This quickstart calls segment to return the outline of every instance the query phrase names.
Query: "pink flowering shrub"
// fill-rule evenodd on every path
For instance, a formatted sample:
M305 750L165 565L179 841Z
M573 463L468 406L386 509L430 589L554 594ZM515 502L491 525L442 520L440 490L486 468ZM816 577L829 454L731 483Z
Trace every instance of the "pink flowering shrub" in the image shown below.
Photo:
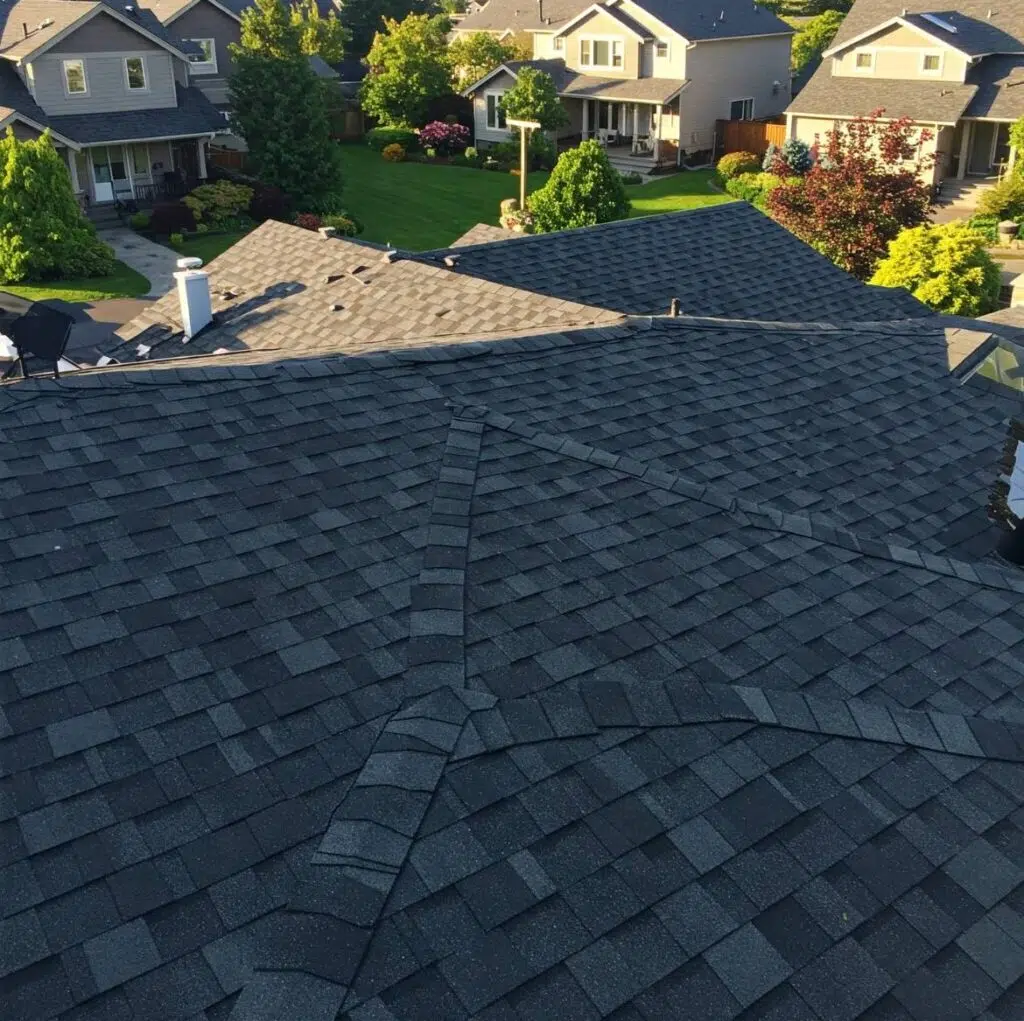
M468 146L470 139L469 129L459 123L451 124L440 121L433 121L421 129L419 133L420 143L424 148L430 147L436 150L439 155L446 156L461 152Z

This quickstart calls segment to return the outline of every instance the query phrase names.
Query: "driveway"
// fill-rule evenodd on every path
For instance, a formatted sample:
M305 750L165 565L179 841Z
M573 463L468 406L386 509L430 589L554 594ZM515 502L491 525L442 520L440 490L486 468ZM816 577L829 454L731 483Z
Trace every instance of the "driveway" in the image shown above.
M173 274L177 269L176 263L181 256L174 250L143 237L131 229L120 227L100 230L98 235L113 248L117 258L150 280L150 289L145 297L159 298L174 286Z

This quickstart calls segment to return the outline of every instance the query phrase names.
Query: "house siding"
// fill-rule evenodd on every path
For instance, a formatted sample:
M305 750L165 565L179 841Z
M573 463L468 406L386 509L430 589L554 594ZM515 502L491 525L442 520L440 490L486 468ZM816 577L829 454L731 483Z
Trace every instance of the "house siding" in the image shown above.
M175 60L167 51L152 50L146 51L134 50L100 53L83 50L69 50L60 54L46 53L34 62L35 96L37 103L48 114L53 116L173 107L177 102L172 64ZM62 60L71 58L83 59L85 65L88 93L80 96L67 96L64 90ZM141 56L145 63L148 88L143 91L129 91L125 78L124 59L129 56Z
M867 38L833 58L831 70L834 77L877 78L958 82L963 83L969 64L964 56L921 33L909 28L898 25ZM943 57L940 73L922 73L920 64L924 52L932 53L941 52ZM874 52L874 65L870 73L856 68L857 51L870 50Z
M145 36L114 18L102 13L97 15L58 42L46 52L50 54L65 54L78 55L82 53L95 53L117 51L135 51L139 52L155 50L164 51L162 47Z
M641 76L684 80L687 76L687 42L684 38L665 26L656 18L631 0L625 0L620 6L623 12L650 30L655 40L669 44L669 55L664 58L655 57L654 42L644 44L640 72Z
M581 72L604 78L620 78L635 79L640 76L640 55L642 43L613 18L603 13L595 13L565 35L565 51L561 55L565 60L567 66ZM584 65L580 63L580 40L593 37L616 39L621 43L623 56L623 66L619 68Z
M717 119L729 119L730 102L751 97L754 102L753 116L758 119L782 114L790 100L789 84L790 35L747 38L698 43L689 51L687 67L689 83L681 95L680 144L686 150L709 148ZM773 91L773 81L781 82L777 92Z
M515 84L515 78L506 72L502 72L489 81L473 94L474 133L476 144L483 142L485 144L509 140L510 133L508 129L487 128L487 117L486 94L490 92L506 92Z
M213 103L220 105L227 102L227 80L234 68L228 44L240 42L240 26L238 22L205 0L201 1L169 24L176 37L184 39L211 38L215 40L218 69L216 75L192 73L192 80Z

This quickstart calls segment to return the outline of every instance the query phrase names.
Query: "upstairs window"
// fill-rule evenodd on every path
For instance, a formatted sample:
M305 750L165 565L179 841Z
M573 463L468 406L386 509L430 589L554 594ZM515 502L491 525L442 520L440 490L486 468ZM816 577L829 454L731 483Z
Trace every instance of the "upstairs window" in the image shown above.
M730 120L751 120L753 117L753 98L746 98L732 101L730 102Z
M486 95L486 108L487 128L502 130L507 127L506 119L504 110L500 104L505 92L488 92Z
M581 66L601 68L623 68L623 49L621 40L613 39L584 38L580 40L580 62Z
M129 91L143 91L147 89L147 84L144 61L142 57L129 57L125 59L125 74L127 87Z
M557 51L563 51L564 49L565 40L563 36L557 36L554 40L554 49Z
M82 59L70 59L62 62L65 91L67 95L86 95L88 90L84 63Z
M188 58L192 72L196 74L217 74L217 59L215 41L211 37L188 40L200 49L201 53L189 54Z
M669 46L667 42L656 41L655 46L655 56L659 58L668 58L669 54Z
M922 73L931 74L940 74L942 70L942 54L939 52L922 52L921 67Z
M874 65L874 51L865 50L855 52L854 59L854 69L860 72L872 72Z

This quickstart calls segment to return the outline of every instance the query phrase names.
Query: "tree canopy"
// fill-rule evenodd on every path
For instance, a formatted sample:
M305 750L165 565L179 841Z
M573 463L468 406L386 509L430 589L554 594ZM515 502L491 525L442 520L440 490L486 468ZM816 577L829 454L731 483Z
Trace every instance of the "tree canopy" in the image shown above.
M568 123L568 115L557 94L555 83L550 75L533 67L523 67L518 70L516 82L502 98L501 104L507 118L539 122L545 131L557 129Z
M604 150L596 140L587 140L575 149L568 150L560 156L546 184L530 196L528 204L536 232L541 233L596 224L624 218L629 214L630 206L620 174L611 165Z
M330 136L330 124L324 85L311 69L303 45L303 28L281 0L257 0L242 14L241 44L230 47L236 68L229 81L232 127L246 140L254 172L259 179L288 193L299 207L307 211L330 212L338 206L341 187L340 152Z
M823 144L817 144L817 161L805 178L783 184L772 191L767 202L770 214L784 226L842 268L861 279L867 279L901 230L925 222L931 200L931 189L927 179L935 158L922 154L921 145L931 139L931 132L917 128L907 119L882 122L880 110L827 133Z
M325 18L315 0L300 0L292 6L291 13L292 24L299 30L301 52L311 56L316 54L329 64L336 64L342 60L351 37L349 30L339 19L334 10L329 11Z
M952 222L940 225L923 225L902 231L890 244L888 256L880 262L870 282L884 287L905 287L920 301L939 312L974 317L997 309L1001 284L1000 268L987 251L985 236L964 223Z
M0 282L38 281L63 277L106 275L114 269L113 251L97 237L94 226L83 214L73 190L68 167L53 146L48 131L35 140L19 141L9 126L0 143Z
M841 11L829 10L816 16L797 31L792 41L791 58L791 70L797 74L809 64L818 59L831 43L843 21L845 16Z
M369 72L361 88L361 102L365 112L387 124L415 127L422 123L431 101L451 91L450 73L446 37L450 24L446 17L412 13L401 22L386 18L383 31L375 35L367 59Z
M436 8L432 0L341 0L342 21L351 33L350 51L360 57L368 54L376 34L382 31L387 20L401 20L410 14L424 14L433 12Z
M457 91L462 91L505 62L529 59L531 53L523 45L512 40L500 41L494 35L484 32L476 32L454 39L448 47L448 58L451 70L453 88Z

